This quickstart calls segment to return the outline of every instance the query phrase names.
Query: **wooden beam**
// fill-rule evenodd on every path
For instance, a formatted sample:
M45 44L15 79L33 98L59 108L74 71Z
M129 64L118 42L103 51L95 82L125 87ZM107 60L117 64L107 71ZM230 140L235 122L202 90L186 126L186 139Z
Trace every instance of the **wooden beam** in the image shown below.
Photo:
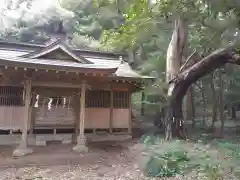
M31 80L29 79L25 81L25 89L24 104L25 102L24 107L24 124L22 132L22 143L21 145L26 148L27 148L27 136L28 126L30 121L29 120L30 118L29 114L30 110L31 96L31 88L32 88L31 84Z
M80 126L80 101L82 100L78 101L77 101L74 103L75 107L74 105L75 115L75 133L76 137L75 135L76 139L78 135L78 131ZM81 98L80 95L81 92L79 88L78 94L79 92L79 95L77 97L80 99Z
M59 87L64 88L62 87L71 88L81 88L81 84L64 83L58 82L60 83L56 82L34 82L33 81L32 86L37 87L57 87L61 88Z
M58 81L54 82L34 82L33 80L32 85L34 87L51 87L68 88L75 88L79 89L81 88L81 84L71 83L66 83L56 82ZM108 84L96 84L89 82L91 83L86 85L88 86L85 88L97 89L101 89L110 90L110 85Z
M77 145L73 147L73 150L79 152L88 152L88 149L86 145L86 141L84 133L85 121L85 102L86 90L86 86L87 86L85 81L83 81L82 84L81 89L80 106L80 117L79 121L80 121L79 129L80 129L78 138L77 139Z
M79 137L84 138L84 132L85 116L85 106L86 90L86 82L84 81L83 80L81 90L80 105L80 128L79 126L80 130Z
M29 116L30 121L29 119L30 123L30 133L28 134L33 135L33 131L35 122L35 115L36 115L33 107L31 107L30 109Z
M131 92L129 92L129 122L128 133L131 134L132 134L132 100L131 96L132 96Z
M33 152L31 148L30 150L28 147L27 138L28 131L28 127L30 120L30 112L31 94L31 87L32 89L31 83L31 79L26 79L24 83L25 88L24 109L23 113L24 117L22 132L22 136L20 142L20 144L18 148L14 150L13 155L14 156L23 156L29 154L31 154Z
M114 96L112 89L110 92L110 111L109 126L109 132L112 133L113 131L113 114L114 102L114 98L113 94Z
M22 84L12 83L8 82L4 82L0 84L0 87L8 86L15 87L23 87L23 85Z
M24 73L24 78L27 79L31 78L32 80L34 77L34 70L32 69L28 70L27 69Z

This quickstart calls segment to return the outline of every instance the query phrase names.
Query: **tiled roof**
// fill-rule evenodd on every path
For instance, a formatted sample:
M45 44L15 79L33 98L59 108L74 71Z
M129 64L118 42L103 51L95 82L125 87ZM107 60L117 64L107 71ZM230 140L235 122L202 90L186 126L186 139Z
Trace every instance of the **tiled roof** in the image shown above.
M98 58L94 58L86 57L87 60L95 64L99 64L107 66L110 65L110 66L113 65L117 65L117 66L122 62L118 59L108 59Z
M92 63L83 57L80 57L73 52L72 49L68 47L65 43L60 40L62 39L57 39L56 41L44 48L38 51L35 51L28 54L23 55L22 57L33 58L38 58L42 56L52 52L58 49L59 49L63 51L68 55L72 57L75 61L82 63Z
M5 41L0 41L0 49L5 48L9 49L13 49L17 51L23 51L27 50L32 51L40 50L46 47L55 42L56 42L57 39L56 38L53 42L52 40L50 44L38 44L28 43ZM99 51L87 49L78 49L74 47L70 47L74 53L75 52L77 54L92 56L103 57L110 57L114 58L119 56L123 56L123 57L127 56L126 54L113 52L103 51Z
M105 57L103 56L98 56L90 54L86 54L86 52L81 53L80 51L73 50L59 40L58 40L45 47L41 46L39 50L32 51L28 49L23 49L19 50L17 49L5 48L2 46L0 46L0 65L16 65L31 68L38 68L59 70L74 71L80 71L84 69L101 70L112 72L113 77L126 78L132 78L137 79L148 78L150 77L144 77L140 75L132 69L128 63L119 59L118 55ZM43 55L53 51L58 48L60 48L77 61L70 61L58 60L39 58Z
M118 67L117 71L114 73L119 77L134 78L140 78L143 77L136 72L132 70L132 69L127 62L121 62L119 66Z
M76 72L86 69L91 70L89 69L96 70L108 70L112 72L112 73L116 72L117 68L117 66L107 66L96 64L85 64L74 62L65 61L59 60L40 59L24 58L19 57L11 58L1 58L0 56L0 64L6 66L16 66L16 63L19 67L34 68L46 69L59 70L72 71Z
M87 59L95 64L97 64L103 66L117 66L118 68L116 72L114 73L117 77L134 78L142 78L142 76L138 74L138 73L133 70L132 69L128 63L123 61L117 60L108 60L97 58L99 59L95 58L87 58Z
M11 50L5 49L7 50L3 49L0 49L0 57L9 58L20 56L28 54L30 52L22 51Z

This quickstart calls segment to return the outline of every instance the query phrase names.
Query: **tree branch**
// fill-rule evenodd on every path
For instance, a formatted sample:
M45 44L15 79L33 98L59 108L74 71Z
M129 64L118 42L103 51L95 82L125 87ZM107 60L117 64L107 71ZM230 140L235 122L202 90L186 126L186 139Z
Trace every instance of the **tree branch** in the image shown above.
M202 77L225 65L227 63L231 63L240 64L240 56L237 50L237 44L233 44L225 48L219 49L215 51L206 57L196 63L187 69L183 71L178 74L169 82L168 99L168 103L166 117L165 116L166 139L170 139L175 131L176 136L181 137L184 132L184 128L181 126L182 118L182 104L183 98L187 91L189 87Z
M192 66L182 72L181 72L173 79L168 83L173 84L174 84L174 90L172 91L174 95L181 99L185 94L189 86L194 83L199 79L204 76L219 68L229 62L233 63L232 59L234 59L234 55L235 55L235 59L234 63L236 64L240 64L240 58L236 58L236 52L235 45L231 45L225 48L219 49L215 51ZM178 92L173 92L176 91Z
M189 66L189 62L193 60L193 58L196 54L197 53L195 48L194 51L187 59L181 67L180 70L181 73L183 71L188 68L186 67ZM194 62L195 62L195 61L194 60Z

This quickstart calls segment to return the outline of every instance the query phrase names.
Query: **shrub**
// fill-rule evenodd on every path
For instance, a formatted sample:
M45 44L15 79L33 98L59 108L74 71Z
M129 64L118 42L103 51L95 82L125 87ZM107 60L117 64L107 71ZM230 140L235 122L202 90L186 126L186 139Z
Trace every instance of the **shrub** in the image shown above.
M215 180L219 180L223 179L224 174L226 170L230 167L230 162L222 158L220 153L210 146L199 143L194 143L183 141L164 141L153 137L149 137L142 141L143 142L147 143L145 156L146 160L144 162L142 166L144 172L147 176L158 177L166 177L180 175L184 175L191 174L195 176L201 177L201 179Z
M159 177L163 177L168 176L166 177L173 176L174 176L178 174L181 174L181 167L182 163L189 160L186 153L182 151L170 151L166 153L162 155L163 154L155 154L150 156L149 159L146 164L144 172L149 176Z
M220 165L207 165L203 167L202 171L205 176L210 180L223 180L223 176L224 176L221 168Z
M155 144L158 139L158 137L151 135L143 135L140 140L140 142L146 145L151 145Z

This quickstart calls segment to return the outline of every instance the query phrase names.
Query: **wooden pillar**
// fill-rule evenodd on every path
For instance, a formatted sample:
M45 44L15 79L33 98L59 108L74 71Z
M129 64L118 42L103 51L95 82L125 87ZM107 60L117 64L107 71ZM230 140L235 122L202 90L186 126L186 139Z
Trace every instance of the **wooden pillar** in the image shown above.
M87 152L88 150L87 146L86 145L86 139L84 134L85 120L85 105L86 89L86 83L84 80L81 85L81 89L80 104L80 115L79 122L80 120L79 127L79 134L77 140L77 145L73 147L73 150L79 152Z
M79 131L79 127L80 121L79 122L80 116L80 110L79 112L80 106L80 100L79 102L80 96L80 92L81 94L80 88L77 92L79 93L79 97L78 95L77 98L73 101L75 101L74 105L75 119L75 130L74 134L75 133L73 137L73 142L77 142L77 139Z
M86 82L83 82L81 88L80 104L80 123L79 130L80 128L79 137L84 138L84 132L85 116L85 107L86 91Z
M131 92L129 92L129 98L128 96L129 100L129 122L128 133L131 134L132 134L132 100L131 96L132 96Z
M30 112L29 116L30 120L29 118L30 124L30 130L29 134L32 135L33 135L33 133L35 122L35 111L32 106L31 108L30 106L30 110L29 114Z
M30 112L31 94L32 83L30 79L26 79L24 83L25 90L24 103L24 112L23 110L24 119L22 131L22 137L21 135L20 145L14 150L13 155L14 156L23 156L29 154L31 154L33 152L32 149L30 149L28 148L27 137L28 128L30 120L30 115L29 117Z
M114 99L113 94L114 96L112 89L110 92L110 117L109 122L110 120L109 125L109 132L112 133L113 131L113 113L114 103Z

